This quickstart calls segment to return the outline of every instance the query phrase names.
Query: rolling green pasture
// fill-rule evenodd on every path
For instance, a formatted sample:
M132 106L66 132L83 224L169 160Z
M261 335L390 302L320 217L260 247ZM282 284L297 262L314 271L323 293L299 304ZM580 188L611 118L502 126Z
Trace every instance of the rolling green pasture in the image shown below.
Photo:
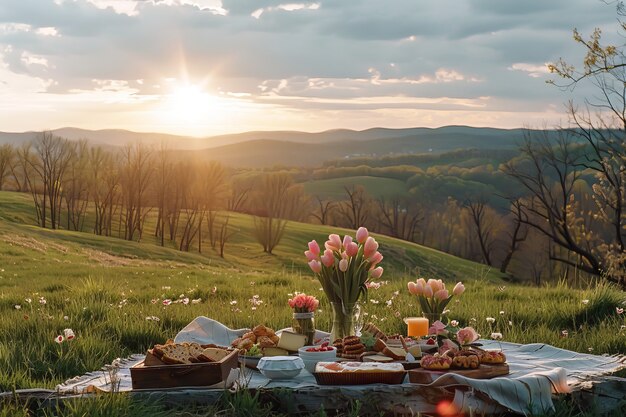
M248 327L263 323L277 329L289 326L291 313L286 301L296 290L318 296L322 302L316 318L318 328L329 329L330 311L319 284L307 269L303 254L307 241L313 238L323 241L328 233L347 231L291 222L285 237L273 255L264 254L251 235L253 223L248 216L234 215L232 222L238 231L227 246L225 259L218 257L206 242L202 253L183 253L171 247L160 248L148 231L141 243L77 232L45 230L32 225L32 207L28 195L0 192L0 391L30 388L51 388L71 377L98 369L115 358L145 351L149 346L172 337L198 314L216 318L233 328ZM477 264L417 245L381 237L382 265L387 268L380 288L371 290L364 306L368 319L391 334L405 331L401 318L418 314L417 302L406 292L406 281L417 276L442 277L450 284L461 279L467 286L466 294L451 303L450 317L473 326L484 336L501 331L505 340L519 343L544 342L575 351L612 354L626 352L626 320L615 308L624 306L626 295L613 287L602 285L579 290L560 285L540 288L520 286L502 280L498 274ZM170 415L156 406L131 403L124 397L70 403L64 410L30 411L37 415ZM0 406L0 416L25 415L26 410L20 405ZM53 339L67 328L74 329L76 339L59 345ZM558 415L579 415L566 403ZM228 406L247 399L235 398L221 408L224 415L229 415ZM210 415L208 410L198 413L181 415ZM253 414L262 416L267 410L259 409ZM487 317L496 318L495 324L488 324ZM251 408L261 406L251 401Z

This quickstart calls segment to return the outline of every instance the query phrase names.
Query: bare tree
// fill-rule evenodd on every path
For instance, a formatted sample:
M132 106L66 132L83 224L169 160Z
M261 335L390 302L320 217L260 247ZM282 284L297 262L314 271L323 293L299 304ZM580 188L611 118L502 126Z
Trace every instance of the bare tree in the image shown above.
M312 212L312 216L316 219L323 225L329 225L331 215L336 206L335 202L331 200L324 200L319 196L315 196L317 204L317 211Z
M71 155L67 170L66 177L63 182L62 196L66 202L67 220L67 229L79 231L82 230L87 207L89 203L89 194L88 162L89 150L87 140L81 140L71 148Z
M358 185L349 187L347 185L344 189L347 195L348 199L339 203L338 211L349 228L356 229L361 226L365 225L370 216L371 199L363 186Z
M290 175L282 173L264 174L261 180L255 198L258 216L255 217L255 237L262 246L264 251L270 254L283 238L288 218L300 219L304 216L305 198L302 186L294 186L293 180Z
M492 254L496 245L496 231L497 227L496 223L497 219L484 198L479 197L475 200L469 199L465 202L464 207L469 214L470 221L478 241L482 259L488 266L493 266Z
M394 237L409 241L414 241L418 226L424 218L423 212L416 202L406 198L396 197L389 199L381 197L376 200L378 205L379 213L377 217L382 230Z
M15 152L13 146L9 144L5 144L0 147L0 190L5 189L6 185L6 180L8 176L15 157Z
M223 218L219 224L217 240L218 246L219 251L218 252L220 257L224 258L225 248L227 243L236 232L236 231L229 227L230 215L226 214Z
M148 148L141 144L125 146L121 153L121 169L120 182L122 193L123 213L124 239L128 240L141 239L145 218L150 208L147 204L146 197L147 192L153 173L153 163L152 154Z
M511 214L511 221L510 230L505 231L509 242L504 258L501 263L500 272L506 273L515 253L519 250L521 243L525 241L528 236L528 226L523 222L527 217L521 208L521 204L519 198L512 201L510 210Z
M158 212L157 215L157 226L155 230L155 235L160 241L160 245L164 247L166 212L166 200L169 190L170 192L173 173L173 164L171 160L171 155L166 146L162 144L156 155L155 168L155 173L153 181L154 188Z

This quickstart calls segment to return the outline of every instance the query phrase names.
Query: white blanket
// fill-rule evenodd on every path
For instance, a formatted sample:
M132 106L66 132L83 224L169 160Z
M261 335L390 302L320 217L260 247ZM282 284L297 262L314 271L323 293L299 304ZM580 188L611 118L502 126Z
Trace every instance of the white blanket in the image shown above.
M578 353L539 343L525 345L481 340L485 348L502 349L506 355L511 373L505 377L482 380L467 378L453 373L445 374L427 386L421 387L444 388L454 393L454 405L457 410L485 413L511 411L521 414L540 413L553 408L552 394L569 392L595 376L612 373L626 367L626 358L622 356L602 356ZM375 385L335 387L319 387L310 373L304 370L293 380L270 381L255 371L246 371L247 388L289 388L302 393L331 388L355 398L375 392L384 393L389 399L396 395L409 395L410 407L416 412L432 412L437 405L426 388L421 389L425 394L420 394L419 385L407 383L395 386ZM214 320L199 316L177 334L175 342L190 341L228 345L231 341L245 333L248 329L233 330ZM99 371L72 379L58 386L57 390L63 393L82 393L97 390L108 390L110 386L106 373ZM120 391L132 391L129 368L143 359L144 355L135 355L123 362L118 374L120 378ZM230 384L239 379L236 374L226 384ZM322 337L329 334L319 331L317 337ZM223 389L225 385L221 384L213 389Z

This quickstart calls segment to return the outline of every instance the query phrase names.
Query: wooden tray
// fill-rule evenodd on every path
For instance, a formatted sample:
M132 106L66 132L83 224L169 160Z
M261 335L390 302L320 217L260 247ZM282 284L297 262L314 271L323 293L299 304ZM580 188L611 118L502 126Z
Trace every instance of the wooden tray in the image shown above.
M385 384L402 384L406 375L405 371L396 371L392 372L314 372L313 374L316 380L319 385L357 385L376 384L380 383Z
M238 368L238 350L233 350L229 355L217 362L198 363L179 365L167 365L145 366L143 361L130 368L132 384L132 389L147 389L180 387L201 386L208 386L213 385L225 380L229 374L231 369Z
M467 369L443 371L436 371L423 369L421 368L408 371L409 375L409 380L411 383L426 384L430 384L441 376L448 373L452 373L475 379L488 379L509 374L509 366L506 364L495 364L491 365L485 364L481 364L479 368L475 369Z

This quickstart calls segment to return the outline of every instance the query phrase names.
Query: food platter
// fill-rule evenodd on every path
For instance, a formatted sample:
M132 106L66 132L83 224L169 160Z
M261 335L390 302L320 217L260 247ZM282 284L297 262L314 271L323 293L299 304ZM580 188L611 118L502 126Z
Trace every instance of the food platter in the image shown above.
M455 374L474 379L488 379L508 375L510 372L509 365L505 363L503 364L481 364L479 368L475 369L455 369L443 371L427 370L422 368L410 370L409 372L409 380L411 383L424 384L429 384L433 382L443 375L448 374Z

